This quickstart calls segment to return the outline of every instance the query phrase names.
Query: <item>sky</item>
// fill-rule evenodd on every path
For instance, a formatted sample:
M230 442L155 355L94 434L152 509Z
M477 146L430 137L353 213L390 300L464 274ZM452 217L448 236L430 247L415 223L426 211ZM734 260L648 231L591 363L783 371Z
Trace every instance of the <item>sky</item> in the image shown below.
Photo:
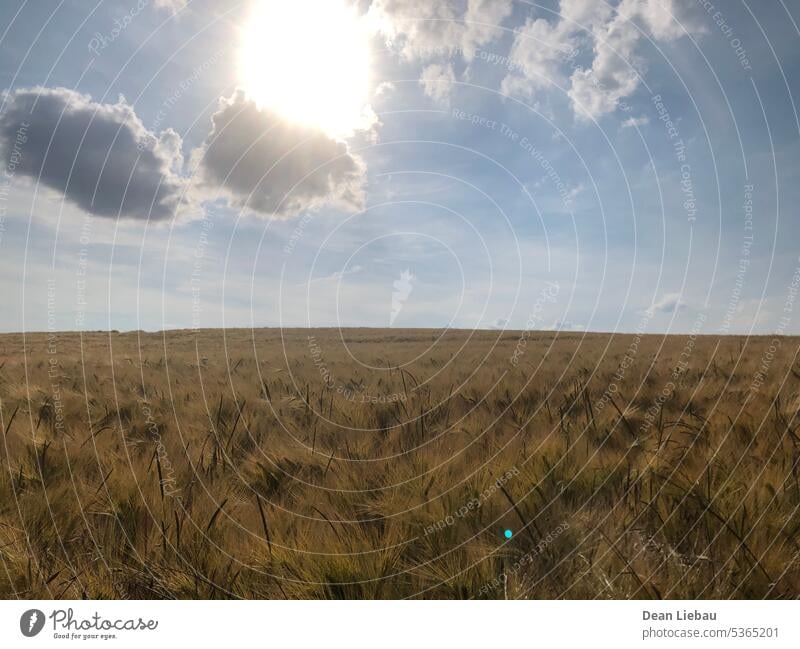
M431 327L724 334L799 334L800 240L800 117L800 5L786 1L643 0L526 2L505 0L318 0L229 2L162 0L26 2L7 0L0 5L0 278L2 331L149 330L206 327Z

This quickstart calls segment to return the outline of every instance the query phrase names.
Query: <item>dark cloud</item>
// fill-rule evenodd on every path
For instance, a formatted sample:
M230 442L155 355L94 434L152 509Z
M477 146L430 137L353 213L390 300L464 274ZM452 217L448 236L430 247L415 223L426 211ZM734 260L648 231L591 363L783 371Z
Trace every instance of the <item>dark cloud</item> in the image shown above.
M17 90L5 95L5 109L0 115L0 149L6 162L14 156L14 174L29 177L60 193L67 199L91 214L106 217L128 217L138 219L166 219L174 214L184 182L179 175L182 164L180 137L170 129L157 136L146 129L132 107L121 97L116 104L102 104L91 101L89 97L65 88L30 88Z
M304 210L326 204L332 204L346 210L356 211L363 208L363 191L365 167L361 159L351 153L346 144L331 138L319 130L291 123L273 112L259 108L239 91L230 98L221 100L220 110L212 116L213 127L203 146L193 155L200 189L222 192L235 206L286 218Z

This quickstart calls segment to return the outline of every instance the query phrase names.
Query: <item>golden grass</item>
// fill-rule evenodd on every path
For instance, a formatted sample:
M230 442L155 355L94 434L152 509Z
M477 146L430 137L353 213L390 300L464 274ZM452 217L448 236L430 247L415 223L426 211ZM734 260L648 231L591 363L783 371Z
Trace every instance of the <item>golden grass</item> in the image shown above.
M631 336L415 330L237 330L140 334L0 335L0 594L6 598L561 598L793 598L800 595L798 448L799 373L794 369L799 339Z

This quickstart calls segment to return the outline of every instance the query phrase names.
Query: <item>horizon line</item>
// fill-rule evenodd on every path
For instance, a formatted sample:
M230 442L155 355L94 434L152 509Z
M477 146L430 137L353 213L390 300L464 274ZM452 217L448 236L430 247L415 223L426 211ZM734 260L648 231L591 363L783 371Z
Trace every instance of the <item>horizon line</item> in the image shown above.
M94 334L110 334L125 335L135 333L141 333L149 335L159 334L213 331L271 330L280 331L292 330L307 331L335 330L344 331L368 330L376 332L425 332L429 331L444 332L495 332L499 334L509 333L520 334L526 332L536 332L544 334L600 335L653 336L693 336L699 338L764 338L768 337L784 339L799 338L800 334L756 333L699 333L690 331L684 332L645 332L614 330L513 329L505 329L478 327L473 328L463 327L405 327L399 328L364 325L346 326L316 326L318 327L265 325L254 327L243 326L223 327L191 327L158 329L154 330L142 329L64 329L54 330L38 329L11 331L0 331L0 336L15 335Z

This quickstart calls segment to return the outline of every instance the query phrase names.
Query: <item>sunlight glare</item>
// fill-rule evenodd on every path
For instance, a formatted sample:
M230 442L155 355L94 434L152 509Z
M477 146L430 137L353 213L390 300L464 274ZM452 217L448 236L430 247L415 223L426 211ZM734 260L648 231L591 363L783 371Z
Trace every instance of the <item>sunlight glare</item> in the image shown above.
M373 118L368 102L370 59L369 31L356 9L342 0L258 0L243 31L239 56L239 81L248 96L261 107L272 109L291 121L319 128L333 137L342 138L352 135L354 131L369 127Z

